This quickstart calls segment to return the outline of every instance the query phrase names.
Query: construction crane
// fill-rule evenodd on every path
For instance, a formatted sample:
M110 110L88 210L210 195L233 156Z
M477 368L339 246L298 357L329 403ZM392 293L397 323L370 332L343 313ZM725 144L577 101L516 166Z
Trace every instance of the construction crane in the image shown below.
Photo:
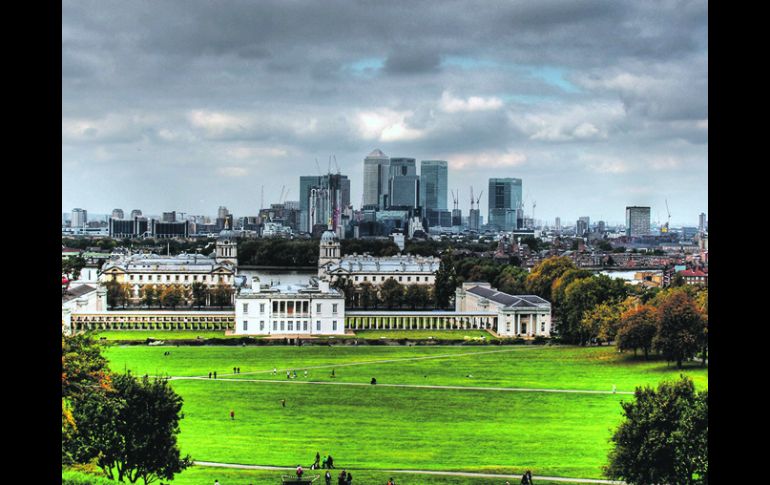
M341 172L338 164L336 160L336 156L335 155L331 155L333 156L334 163L337 170L337 171L338 176Z
M480 209L480 200L483 194L483 189L476 200L476 205L477 209Z
M281 200L278 202L282 204L287 200L291 189L289 188L284 195L282 200Z
M280 203L282 201L285 189L285 185L283 185L279 196L278 202Z
M473 210L474 208L474 199L473 192L473 188L471 185L470 190L470 209Z
M671 216L668 204L667 203L667 199L665 199L665 203L667 211L667 221L665 224L661 229L661 233L667 233L669 232L669 228L670 220Z
M533 229L536 229L535 216L536 201L533 198L532 207L533 207L532 212L532 221Z
M453 209L455 209L455 211L458 207L458 204L457 195L456 195L454 190L449 191L451 192L453 200Z

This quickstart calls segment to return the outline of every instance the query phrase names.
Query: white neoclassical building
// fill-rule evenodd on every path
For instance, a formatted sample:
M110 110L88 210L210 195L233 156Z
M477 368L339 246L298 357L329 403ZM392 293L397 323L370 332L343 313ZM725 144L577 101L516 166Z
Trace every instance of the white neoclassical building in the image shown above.
M107 310L107 305L106 290L95 285L79 284L71 284L62 292L62 333L71 334L73 329L72 321L73 317L84 313L103 312Z
M234 334L239 335L341 335L345 333L345 306L344 295L329 286L328 281L320 281L315 285L299 285L295 284L271 286L260 284L259 279L254 276L250 288L241 288L235 298L235 325Z
M539 296L531 295L512 295L499 291L486 282L466 282L456 290L455 309L458 312L496 311L498 313L496 330L499 335L507 337L513 337L517 336L528 337L542 336L549 337L551 333L551 304Z
M388 257L375 257L367 255L356 255L340 256L340 242L332 231L327 231L321 236L319 259L319 277L332 283L341 279L347 279L357 286L365 282L375 285L380 285L389 279L393 279L403 285L433 285L435 281L435 273L439 270L440 258L405 255L396 255Z

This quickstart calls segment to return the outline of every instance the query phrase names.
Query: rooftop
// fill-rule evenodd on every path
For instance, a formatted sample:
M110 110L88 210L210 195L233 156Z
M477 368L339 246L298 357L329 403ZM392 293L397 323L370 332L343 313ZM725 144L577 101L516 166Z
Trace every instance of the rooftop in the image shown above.
M550 303L546 300L536 295L512 295L492 289L479 286L475 286L466 290L468 292L487 299L491 301L502 305L507 308L523 308L550 307Z

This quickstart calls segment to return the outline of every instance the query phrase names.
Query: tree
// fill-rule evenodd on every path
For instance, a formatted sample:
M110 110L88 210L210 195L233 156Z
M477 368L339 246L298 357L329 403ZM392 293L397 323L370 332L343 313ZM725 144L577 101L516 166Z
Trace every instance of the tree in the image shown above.
M107 301L108 307L113 308L119 305L121 298L121 286L118 282L113 279L107 281L104 285L107 291Z
M437 309L438 308L444 309L448 307L452 296L453 296L457 286L457 279L454 266L452 259L452 253L449 249L441 258L441 262L434 281L434 296Z
M220 281L211 291L213 300L215 305L219 306L220 308L231 305L231 300L233 292L232 288Z
M590 338L598 338L608 342L615 338L615 329L620 316L619 305L611 302L602 302L585 311L580 323L583 332Z
M503 292L516 295L526 293L526 279L529 273L528 271L520 267L511 265L506 265L499 274L494 282L494 286Z
M655 349L661 352L667 361L676 361L677 368L681 368L683 360L692 358L701 347L704 337L704 321L691 296L684 290L670 292L658 307L658 323L657 332L653 342Z
M193 304L197 306L199 310L205 304L208 294L208 288L206 284L200 281L196 281L192 283L191 289Z
M580 324L585 312L600 303L612 300L619 300L625 297L626 293L625 284L620 280L614 280L605 275L599 275L588 278L576 279L565 288L565 296L560 319L559 333L567 342L585 344L591 337Z
M622 314L621 319L620 327L618 331L618 349L623 350L632 349L636 355L637 349L642 348L646 360L652 347L653 342L657 329L657 314L654 307L647 305L642 305L628 310Z
M683 376L679 381L661 383L656 391L649 387L635 389L635 401L621 403L625 417L611 439L613 447L609 454L609 464L605 469L605 475L616 480L623 480L630 485L651 485L664 483L693 485L698 484L708 485L708 391L695 392L693 381Z
M149 308L153 306L158 300L158 292L155 286L147 284L149 285L143 285L140 291L140 296L142 303L146 305Z
M84 268L86 264L86 260L80 255L79 256L62 259L62 273L66 274L71 275L72 279L76 280L79 278L82 268Z
M372 304L376 305L377 296L372 284L368 281L363 283L359 286L360 290L360 295L359 299L361 308L366 309L370 308Z
M119 286L118 300L123 308L127 306L131 299L132 291L131 285L128 283L124 283Z
M383 302L387 307L388 309L392 309L395 305L400 307L403 301L405 292L404 286L399 283L394 278L389 278L381 285L380 290Z
M166 379L158 378L151 380L146 376L140 381L129 374L114 375L112 382L114 390L104 399L89 399L77 406L75 412L77 421L82 423L76 434L80 460L95 459L97 464L110 479L135 483L141 478L146 485L159 479L172 480L175 475L191 465L190 455L181 458L176 436L179 432L179 421L183 400L169 385Z
M575 269L575 265L571 259L567 257L552 257L544 260L534 266L526 279L526 286L529 293L539 296L551 302L551 289L553 282L565 272L570 269Z
M594 274L587 270L574 268L575 269L568 269L557 278L553 282L551 286L551 296L550 300L554 309L555 316L559 317L565 297L566 288L575 280L592 277Z
M410 306L412 310L415 310L418 305L423 309L426 305L429 298L429 291L426 286L414 284L407 286L404 298L405 302Z

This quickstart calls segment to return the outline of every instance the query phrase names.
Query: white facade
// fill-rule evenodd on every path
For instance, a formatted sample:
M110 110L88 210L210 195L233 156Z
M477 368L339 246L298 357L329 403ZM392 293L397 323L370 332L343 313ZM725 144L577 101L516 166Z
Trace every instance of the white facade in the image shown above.
M62 296L62 333L72 334L72 327L71 323L73 315L85 313L103 312L107 310L106 289L83 284L72 284Z
M455 308L457 312L496 311L498 315L496 332L500 335L506 337L513 337L517 336L528 337L542 336L549 337L551 333L551 303L535 295L511 295L493 289L489 283L483 282L466 282L456 290Z
M242 288L235 298L235 335L344 335L345 311L344 295L336 290L329 288L328 282L320 281L317 286L303 285L283 285L270 287L260 285L259 280L255 277L250 288Z

